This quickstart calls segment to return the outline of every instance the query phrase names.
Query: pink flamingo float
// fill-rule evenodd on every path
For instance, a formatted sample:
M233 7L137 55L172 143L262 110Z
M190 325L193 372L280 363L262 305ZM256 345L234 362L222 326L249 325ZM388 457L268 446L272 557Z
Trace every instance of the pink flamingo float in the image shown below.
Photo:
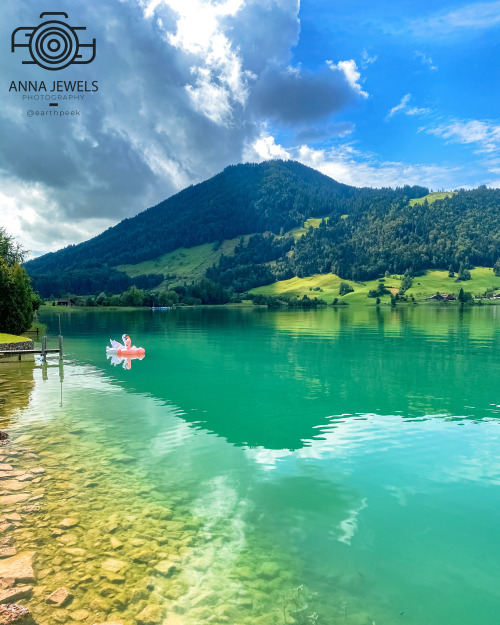
M131 369L131 359L137 359L142 360L145 355L145 349L141 347L132 346L130 337L125 334L122 337L123 344L122 344L110 338L111 347L107 346L106 349L106 354L108 358L111 358L111 364L115 365L122 364L125 369Z

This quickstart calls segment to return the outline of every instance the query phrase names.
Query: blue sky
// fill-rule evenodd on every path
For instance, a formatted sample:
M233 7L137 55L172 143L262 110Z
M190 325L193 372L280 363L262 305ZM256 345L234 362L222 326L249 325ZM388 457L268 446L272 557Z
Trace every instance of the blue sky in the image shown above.
M358 186L391 186L419 183L434 190L485 185L500 186L499 54L500 2L472 2L456 0L380 1L281 0L60 0L56 9L68 12L74 25L85 25L97 42L97 59L90 65L71 66L56 72L21 63L20 52L9 53L10 36L15 27L38 24L40 7L36 0L4 0L0 36L5 45L0 64L4 92L0 109L0 223L36 255L88 239L108 227L155 204L188 185L205 180L231 164L273 158L294 158L340 181ZM86 96L79 117L70 120L27 118L28 109L48 109L46 102L36 106L7 91L11 80L98 80L99 93Z

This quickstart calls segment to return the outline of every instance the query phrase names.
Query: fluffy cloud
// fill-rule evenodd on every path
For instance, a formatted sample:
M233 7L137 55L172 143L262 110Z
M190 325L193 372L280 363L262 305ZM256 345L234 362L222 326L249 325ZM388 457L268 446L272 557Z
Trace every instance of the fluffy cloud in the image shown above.
M408 185L422 185L434 189L444 187L449 188L466 187L466 183L460 179L461 172L456 168L443 166L381 161L376 155L363 153L351 145L342 145L334 148L324 149L315 149L305 145L285 151L283 147L276 143L273 137L264 133L253 145L248 147L247 153L251 160L258 161L267 160L273 158L292 158L329 176L340 182L359 187L394 187ZM265 150L262 146L271 146L272 150Z
M301 124L323 119L352 103L359 97L367 97L367 93L363 91L359 83L360 75L353 60L341 61L336 64L329 60L321 71L314 72L290 66L283 70L271 66L262 73L254 86L250 100L250 105L259 117L269 118L276 122L288 125Z
M87 239L108 226L162 200L188 185L208 178L230 164L241 162L251 146L259 158L285 157L287 151L261 136L266 119L293 127L314 133L316 120L326 120L332 136L348 132L349 126L337 127L327 117L366 95L360 85L360 74L353 60L331 62L315 71L290 67L292 47L297 44L300 30L298 0L124 0L107 3L61 0L57 10L67 11L71 24L88 26L88 35L97 39L97 58L91 65L73 66L58 72L46 72L35 66L21 65L18 53L1 55L2 74L10 80L99 80L99 93L85 96L78 119L27 118L25 110L48 107L22 103L19 95L5 94L0 114L2 195L0 199L0 224L21 237L35 253ZM30 0L7 0L2 7L1 37L7 42L14 27L38 23L38 14Z

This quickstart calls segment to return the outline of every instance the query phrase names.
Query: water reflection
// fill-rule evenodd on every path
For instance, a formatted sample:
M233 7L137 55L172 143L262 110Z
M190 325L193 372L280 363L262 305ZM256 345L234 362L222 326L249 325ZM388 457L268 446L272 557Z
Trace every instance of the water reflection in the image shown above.
M33 374L35 366L34 361L16 361L14 362L4 362L0 363L0 427L5 428L9 426L12 416L19 411L23 410L29 405L34 387L34 379Z

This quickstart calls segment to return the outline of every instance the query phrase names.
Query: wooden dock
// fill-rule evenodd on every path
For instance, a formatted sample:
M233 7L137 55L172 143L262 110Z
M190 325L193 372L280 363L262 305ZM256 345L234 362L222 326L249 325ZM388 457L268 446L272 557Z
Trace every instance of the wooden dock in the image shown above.
M59 359L63 361L63 338L60 334L58 337L59 341L59 348L47 348L47 336L42 337L42 345L41 349L35 349L29 350L25 349L21 350L12 349L6 350L0 350L0 356L13 356L17 355L20 361L23 355L39 354L44 357L48 354L53 353L59 353Z

